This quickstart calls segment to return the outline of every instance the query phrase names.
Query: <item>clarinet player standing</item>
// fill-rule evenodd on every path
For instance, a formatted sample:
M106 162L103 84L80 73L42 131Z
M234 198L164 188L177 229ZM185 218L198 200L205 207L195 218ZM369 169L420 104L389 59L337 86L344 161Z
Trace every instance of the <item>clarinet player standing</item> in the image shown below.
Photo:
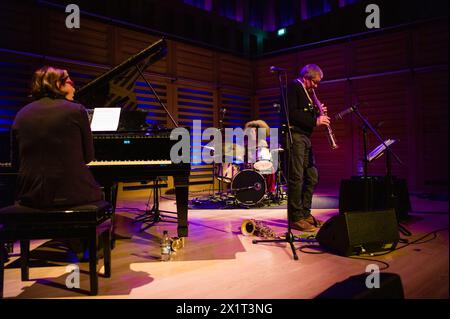
M326 108L322 105L314 105L317 100L314 90L319 84L323 77L323 73L319 66L313 64L309 64L303 67L298 78L288 85L287 95L289 118L291 128L293 144L289 148L291 153L288 157L290 162L288 181L288 213L292 229L309 232L315 232L323 223L311 215L311 209L313 193L318 181L318 172L316 167L310 138L313 131L316 126L323 126L329 129L330 119L326 114ZM287 141L289 144L289 137Z

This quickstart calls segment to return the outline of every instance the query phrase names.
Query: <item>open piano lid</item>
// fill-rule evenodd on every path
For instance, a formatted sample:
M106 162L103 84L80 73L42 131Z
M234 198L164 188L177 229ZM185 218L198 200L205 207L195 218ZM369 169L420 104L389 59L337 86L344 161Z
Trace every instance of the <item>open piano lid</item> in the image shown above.
M160 39L127 60L101 75L85 85L76 92L76 100L87 108L102 107L120 107L124 110L132 110L136 109L136 99L134 91L135 83L140 74L136 68L137 65L143 73L147 67L161 59L167 54L167 45L164 39Z

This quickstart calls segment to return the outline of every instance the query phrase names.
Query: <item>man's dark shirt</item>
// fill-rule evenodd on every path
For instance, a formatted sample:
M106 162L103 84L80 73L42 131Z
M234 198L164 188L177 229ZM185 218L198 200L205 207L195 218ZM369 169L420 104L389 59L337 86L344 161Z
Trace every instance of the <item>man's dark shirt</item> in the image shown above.
M316 115L315 110L308 98L305 91L300 83L295 80L289 84L287 90L287 95L289 114L289 120L293 131L303 134L310 137L316 124Z

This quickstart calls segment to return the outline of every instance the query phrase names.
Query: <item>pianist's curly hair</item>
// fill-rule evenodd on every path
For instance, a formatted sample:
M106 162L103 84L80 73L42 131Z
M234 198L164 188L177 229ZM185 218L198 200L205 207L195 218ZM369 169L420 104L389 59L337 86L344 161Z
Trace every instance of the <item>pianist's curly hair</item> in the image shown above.
M31 84L31 97L35 99L39 99L44 97L57 98L64 98L65 94L59 90L57 83L64 84L64 81L68 78L68 74L67 70L60 69L53 67L49 66L45 66L37 70L36 70L33 76Z

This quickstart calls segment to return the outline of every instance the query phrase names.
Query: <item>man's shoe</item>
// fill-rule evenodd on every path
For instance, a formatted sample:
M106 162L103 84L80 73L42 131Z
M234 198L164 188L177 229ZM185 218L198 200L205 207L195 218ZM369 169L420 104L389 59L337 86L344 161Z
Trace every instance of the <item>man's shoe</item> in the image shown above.
M302 219L295 222L291 222L291 228L301 231L308 232L313 232L317 230L317 228L312 225L305 219Z
M313 226L319 228L323 225L323 221L320 220L311 215L309 217L305 219L305 220Z

